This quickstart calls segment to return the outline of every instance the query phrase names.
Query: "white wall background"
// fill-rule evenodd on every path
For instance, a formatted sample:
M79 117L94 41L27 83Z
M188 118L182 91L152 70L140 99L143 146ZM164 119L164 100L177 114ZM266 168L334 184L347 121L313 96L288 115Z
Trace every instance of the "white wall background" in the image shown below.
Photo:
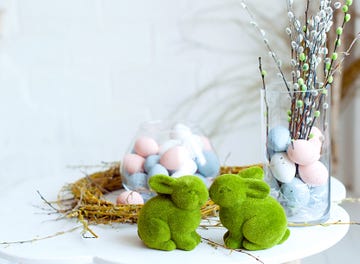
M257 57L265 52L262 45L250 38L247 33L253 29L235 23L234 19L248 21L239 5L239 1L219 0L0 0L1 17L0 44L0 190L16 182L35 177L61 177L60 172L69 165L98 164L102 161L113 161L121 158L139 124L145 120L169 118L183 101L223 73L245 76L237 89L244 89L244 98L251 98L250 106L244 105L242 117L235 130L228 134L230 128L224 127L224 138L213 139L221 161L239 165L260 162L259 119L257 110L258 100L244 88L246 83L258 78ZM195 105L176 117L195 119L199 122L211 115L221 112L230 102L226 96L234 93L234 85L224 84L222 88L215 90L206 101L195 101ZM261 2L264 11L267 5L274 5L274 1Z

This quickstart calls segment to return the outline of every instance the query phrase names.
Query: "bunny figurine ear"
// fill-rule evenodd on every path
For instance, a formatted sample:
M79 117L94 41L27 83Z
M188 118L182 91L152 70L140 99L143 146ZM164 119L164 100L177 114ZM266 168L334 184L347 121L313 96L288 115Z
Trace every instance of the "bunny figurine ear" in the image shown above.
M262 180L264 176L264 173L262 168L258 166L255 166L242 170L237 174L243 178L249 178Z
M165 175L158 174L153 176L149 179L149 187L158 193L163 194L171 194L173 191L173 184L175 183L176 179Z
M269 185L264 182L265 181L254 179L245 179L245 180L247 187L246 193L247 197L255 198L260 199L265 199L270 193L270 189Z

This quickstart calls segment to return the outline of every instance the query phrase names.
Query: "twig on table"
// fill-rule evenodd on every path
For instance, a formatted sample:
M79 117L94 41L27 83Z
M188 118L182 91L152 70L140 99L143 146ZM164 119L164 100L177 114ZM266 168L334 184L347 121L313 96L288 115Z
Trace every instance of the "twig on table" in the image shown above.
M215 248L221 247L222 248L230 250L230 253L234 251L237 252L245 254L253 258L257 261L264 264L264 262L257 257L245 250L241 249L232 249L228 248L225 246L209 239L207 238L201 237L201 239L207 242L207 243Z

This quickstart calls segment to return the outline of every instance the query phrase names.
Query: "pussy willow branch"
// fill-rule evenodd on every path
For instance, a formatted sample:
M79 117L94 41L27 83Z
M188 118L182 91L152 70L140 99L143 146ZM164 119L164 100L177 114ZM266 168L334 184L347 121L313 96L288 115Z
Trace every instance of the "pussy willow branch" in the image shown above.
M230 250L230 252L234 252L233 251L245 254L253 258L260 263L265 263L262 260L250 253L244 250L240 249L232 249L228 248L225 246L209 239L207 238L201 237L201 239L205 241L210 245L215 247L219 247Z

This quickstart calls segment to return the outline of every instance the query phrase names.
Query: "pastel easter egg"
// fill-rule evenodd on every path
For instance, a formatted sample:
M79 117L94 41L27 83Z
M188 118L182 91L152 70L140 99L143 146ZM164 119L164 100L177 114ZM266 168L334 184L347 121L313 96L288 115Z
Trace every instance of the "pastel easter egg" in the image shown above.
M171 177L176 178L183 177L181 176L191 175L189 174L185 171L179 170L176 171L171 174Z
M159 155L161 156L170 149L176 146L182 145L182 141L180 140L175 139L171 139L169 140L168 140L164 142L160 145L159 151Z
M191 159L187 159L181 167L180 170L181 170L185 172L190 175L196 174L194 173L196 172L198 168L196 163L195 161Z
M202 146L202 142L198 140L198 138L191 136L190 137L183 139L183 146L185 146L188 150L192 159L195 159L196 157L203 163L205 163L205 158L203 154Z
M123 159L123 164L125 171L131 174L138 172L143 172L144 170L144 166L145 160L143 157L136 154L130 153L129 153L125 155Z
M159 164L160 158L160 156L158 155L151 155L147 157L144 164L144 168L147 173L149 173L149 172L153 166L155 166L158 162Z
M175 139L184 139L191 136L192 134L192 132L190 128L184 124L180 123L177 123L173 128L171 132L170 133L170 138Z
M280 126L276 126L271 129L270 130L268 134L268 147L273 150L277 152L281 152L286 151L287 148L291 140L290 135L288 128L278 125Z
M327 182L329 177L329 173L327 168L323 163L319 161L315 161L309 165L303 166L300 165L298 169L299 171L299 175L303 181L311 186L319 186L323 185Z
M143 137L139 137L135 142L134 145L134 149L135 153L143 157L148 157L146 156L157 154L159 151L159 146L158 144L153 138L144 136Z
M163 166L159 164L156 164L149 170L148 175L150 177L154 175L160 174L169 176L169 173L167 169Z
M313 143L317 148L320 154L321 151L321 148L323 143L325 139L323 134L320 130L320 129L316 127L312 127L311 131L310 132L310 137L308 141Z
M295 177L288 183L283 183L280 190L287 206L295 208L305 206L309 203L310 199L310 191L307 185L300 180L300 179Z
M211 144L209 138L208 138L204 136L200 136L196 135L202 143L202 147L204 151L212 151L213 149Z
M321 213L325 211L328 205L329 190L327 184L323 184L325 185L311 187L310 190L311 197L310 201L309 206L310 207L314 208L314 210Z
M171 170L176 170L180 169L180 168L189 157L189 153L187 149L183 146L175 146L167 151L161 156L160 160L160 164L164 166L166 169Z
M206 177L214 177L218 175L220 170L220 163L218 158L214 151L204 151L203 154L205 158L205 163L201 162L202 161L198 158L195 159L196 165L197 163L198 171L199 173Z
M296 167L294 162L290 160L285 152L278 152L280 153L275 153L272 157L270 163L270 168L272 172L272 174L277 180L281 182L286 183L290 182L295 176L296 171Z
M324 136L320 129L314 126L313 126L310 131L310 138L319 139L317 140L323 141L324 137Z
M308 165L312 163L320 158L320 154L315 144L314 144L310 141L302 139L297 139L299 140L294 140L288 147L287 152L289 159L290 159L294 162L300 165Z
M147 178L147 174L141 172L137 172L128 176L126 179L126 187L132 190L144 190L148 189Z
M144 200L140 193L139 193L135 191L125 191L121 193L120 193L116 200L116 204L118 205L127 204L144 204Z

